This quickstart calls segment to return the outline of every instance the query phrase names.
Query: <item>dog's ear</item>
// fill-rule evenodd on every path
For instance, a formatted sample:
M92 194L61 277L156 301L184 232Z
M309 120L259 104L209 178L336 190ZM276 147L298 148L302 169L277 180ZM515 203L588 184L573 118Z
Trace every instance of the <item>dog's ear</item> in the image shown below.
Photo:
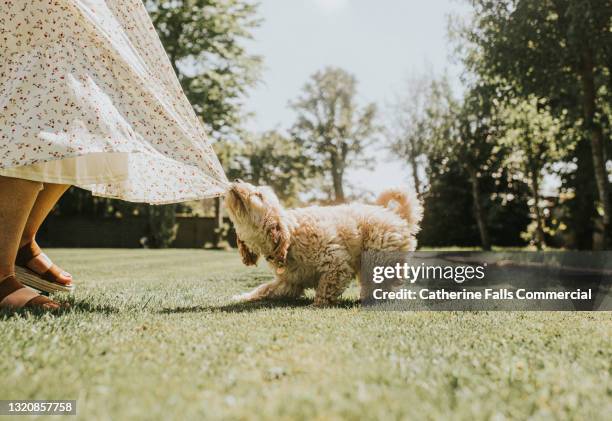
M274 249L272 257L277 264L285 264L290 243L290 236L289 231L281 218L279 210L272 210L266 214L264 221L264 226L267 233L274 245Z
M247 246L241 239L237 237L237 242L238 248L243 264L249 266L256 265L259 255L252 251Z

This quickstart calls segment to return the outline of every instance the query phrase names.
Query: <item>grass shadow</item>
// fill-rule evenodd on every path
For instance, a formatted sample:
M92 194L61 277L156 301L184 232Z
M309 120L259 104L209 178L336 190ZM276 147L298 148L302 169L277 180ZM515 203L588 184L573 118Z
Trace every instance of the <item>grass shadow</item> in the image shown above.
M98 313L110 315L111 314L115 314L119 312L118 308L106 305L97 304L93 304L89 302L85 301L76 301L71 303L71 307L67 310L68 312L91 313Z
M41 318L50 315L54 316L61 315L67 313L70 309L61 309L50 311L31 308L9 309L4 308L0 310L0 322L4 322L14 318L25 317L32 317Z
M32 317L44 317L49 315L54 316L58 316L75 313L99 313L108 315L118 313L119 309L114 307L103 305L95 305L85 301L74 301L69 299L60 301L63 304L69 305L55 310L46 310L33 308L7 309L0 309L0 321L8 320L15 317L21 317L25 316Z
M304 298L296 299L285 299L265 300L253 302L239 302L220 305L206 305L182 307L170 308L165 308L159 311L163 314L178 314L187 313L210 312L236 313L253 312L269 309L282 308L292 309L297 308L310 308L314 310L321 310L321 308L314 307L312 299ZM348 309L360 306L359 300L341 299L336 305L329 307L330 309L341 308Z

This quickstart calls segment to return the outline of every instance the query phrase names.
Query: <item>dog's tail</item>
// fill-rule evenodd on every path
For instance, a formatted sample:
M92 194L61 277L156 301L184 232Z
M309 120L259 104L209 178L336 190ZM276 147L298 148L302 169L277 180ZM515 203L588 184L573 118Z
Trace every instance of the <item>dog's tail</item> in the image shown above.
M423 213L423 209L420 201L415 194L406 190L399 188L394 188L383 191L376 200L376 204L393 210L413 228L415 233L419 230L419 224L422 219Z

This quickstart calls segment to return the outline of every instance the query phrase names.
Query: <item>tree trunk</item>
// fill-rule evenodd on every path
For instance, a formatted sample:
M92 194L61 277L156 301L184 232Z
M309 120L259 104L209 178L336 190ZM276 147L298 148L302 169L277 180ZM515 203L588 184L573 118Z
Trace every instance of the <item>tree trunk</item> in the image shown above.
M544 225L543 218L541 210L539 206L539 185L538 172L531 170L530 175L531 180L530 186L532 193L532 198L534 201L534 214L536 223L535 240L535 244L538 250L542 250L546 246L544 229Z
M474 209L474 214L479 230L481 241L481 246L483 250L487 251L491 250L491 244L483 206L482 203L479 180L475 170L469 170L470 179Z
M571 158L575 160L577 167L574 173L566 181L565 186L575 191L575 198L568 200L568 207L570 219L568 224L572 229L574 243L569 245L572 248L576 248L580 250L592 250L595 230L595 223L598 218L596 208L596 204L598 195L593 168L593 163L590 144L590 140L588 136L580 139L577 144Z
M340 203L344 203L345 199L343 188L343 173L337 170L333 172L333 181L335 197L335 202Z
M343 173L342 164L336 155L332 155L331 163L332 165L331 172L332 170L332 177L335 199L335 203L344 203L345 199L343 187Z
M609 195L609 183L607 174L603 144L604 138L602 128L595 122L596 100L596 91L594 77L592 52L586 48L583 60L583 68L581 74L581 78L583 94L583 102L584 124L590 135L592 157L596 184L600 203L603 213L602 221L603 223L601 247L605 248L609 245L610 229L610 220L612 212Z
M412 169L412 174L414 186L416 194L420 196L421 190L420 181L418 177L418 169L416 157L413 155L410 156L410 161Z

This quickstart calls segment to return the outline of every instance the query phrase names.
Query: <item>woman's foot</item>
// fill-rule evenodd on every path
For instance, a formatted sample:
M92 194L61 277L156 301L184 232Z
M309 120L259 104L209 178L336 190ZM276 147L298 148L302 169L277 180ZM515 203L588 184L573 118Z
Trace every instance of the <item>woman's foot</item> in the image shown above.
M16 265L30 270L45 280L50 282L68 286L72 284L72 275L60 268L51 261L47 255L46 256L34 240L29 243L22 246L17 253Z
M13 274L0 280L0 309L4 309L15 310L23 308L50 311L57 310L61 308L60 304L46 297L40 295L33 290L26 287L17 280Z

